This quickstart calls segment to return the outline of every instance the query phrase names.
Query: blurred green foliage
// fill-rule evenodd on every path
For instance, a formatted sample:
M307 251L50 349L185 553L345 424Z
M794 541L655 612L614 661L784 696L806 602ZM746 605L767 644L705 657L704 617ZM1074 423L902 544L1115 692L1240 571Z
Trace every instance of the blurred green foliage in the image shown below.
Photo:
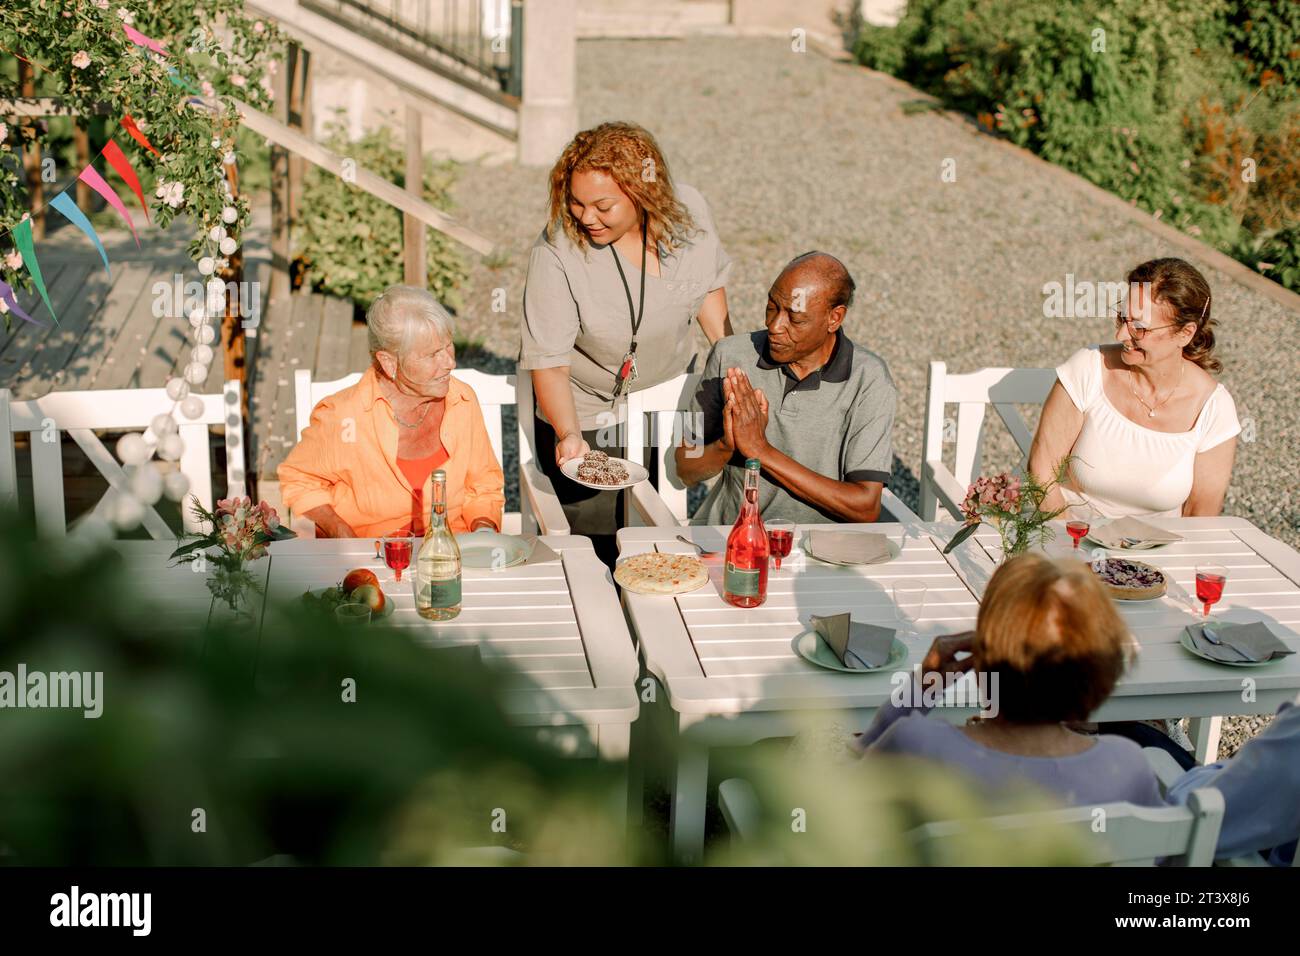
M1296 227L1300 220L1300 98L1296 94L1300 63L1300 3L1290 0L996 0L909 0L905 15L895 29L863 25L854 48L860 63L898 76L975 117L984 128L999 133L1238 258L1292 289L1300 289Z
M411 642L408 631L373 626L360 637L295 601L268 605L260 634L224 623L185 632L172 627L136 557L128 566L115 545L101 550L78 538L36 541L28 523L0 514L0 670L103 672L102 716L87 720L80 710L6 709L0 712L0 863L12 865L240 865L275 859L310 865L496 863L613 865L667 863L666 841L649 839L650 826L623 838L614 809L624 798L620 765L563 756L506 716L504 674L483 667L474 648L432 650ZM758 838L717 846L714 861L735 864L905 864L925 862L903 837L907 830L930 819L976 819L994 808L946 769L883 758L821 766L783 753L749 758L742 769L764 806ZM1037 865L1078 863L1085 849L1049 830L1013 838L976 826L969 837L953 842L943 862ZM672 742L646 730L650 751L671 764ZM1031 796L997 803L1002 812L1044 805ZM801 809L808 824L801 832L791 826L793 808ZM194 810L202 808L207 829L196 833ZM345 701L346 679L355 680L355 702Z
M403 213L336 174L312 165L306 175L301 210L301 228L295 231L295 254L305 262L306 280L318 291L347 298L364 308L385 288L403 281ZM362 168L405 187L405 150L386 126L366 133L359 139L351 142L342 123L329 124L324 145ZM462 306L460 289L468 274L453 240L430 228L426 232L428 260L428 289L446 306L454 311ZM451 209L450 187L455 175L455 163L425 159L424 199L441 211Z

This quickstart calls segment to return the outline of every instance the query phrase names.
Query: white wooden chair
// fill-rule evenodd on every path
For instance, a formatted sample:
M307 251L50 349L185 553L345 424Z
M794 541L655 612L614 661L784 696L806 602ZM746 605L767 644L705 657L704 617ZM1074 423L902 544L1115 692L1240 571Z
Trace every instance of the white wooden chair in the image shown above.
M60 432L67 432L114 489L126 488L127 477L116 458L96 435L95 430L145 430L157 414L171 409L185 448L178 467L189 479L190 491L207 509L213 506L209 426L225 425L228 496L245 494L243 431L240 382L227 380L221 394L196 395L203 402L203 414L196 420L186 418L163 388L51 392L36 399L13 401L9 389L0 389L0 501L17 504L17 477L14 433L29 433L36 526L39 535L60 536L67 531ZM175 534L153 507L146 507L143 524L153 539L175 539ZM199 530L188 506L180 507L185 530ZM101 514L109 501L107 494L93 509Z
M920 496L921 517L926 521L935 521L938 503L942 503L954 519L963 520L960 507L970 484L980 475L987 408L991 405L1010 432L1027 461L1033 437L1016 404L1043 404L1056 380L1054 369L987 368L964 374L948 374L945 362L932 361L929 366ZM943 461L944 442L956 438L955 463L951 470ZM947 426L946 404L958 404L955 432Z
M976 827L1008 834L1056 825L1074 834L1089 847L1093 865L1151 865L1162 859L1179 866L1211 866L1224 812L1223 796L1211 787L1192 792L1186 806L1150 808L1123 802L984 818L975 825L967 821L942 821L925 824L909 832L909 840L926 858L946 864L946 846ZM749 781L732 777L719 785L719 808L734 837L752 839L757 833L760 820L759 801ZM1099 811L1104 813L1105 831L1094 830ZM951 861L966 864L972 861Z
M503 406L517 404L519 424L519 473L521 512L503 515L503 533L567 534L569 529L561 506L550 481L534 464L531 427L524 429L525 421L531 426L533 412L531 386L525 375L525 388L517 389L515 375L490 375L471 369L458 369L453 376L473 389L483 410L485 423L493 449L499 461L503 461ZM361 381L361 372L328 382L313 381L310 370L300 369L295 372L296 440L300 440L316 404L324 398ZM314 537L314 523L299 516L292 519L292 528L304 537Z
M649 444L657 448L658 468L658 484L653 495L645 485L636 486L642 493L632 496L629 505L646 525L656 527L688 524L687 489L677 474L675 451L682 438L684 421L702 375L684 374L659 385L631 393L628 399L627 449L629 459L642 464L643 449ZM882 493L882 510L901 522L918 521L917 516L887 488Z

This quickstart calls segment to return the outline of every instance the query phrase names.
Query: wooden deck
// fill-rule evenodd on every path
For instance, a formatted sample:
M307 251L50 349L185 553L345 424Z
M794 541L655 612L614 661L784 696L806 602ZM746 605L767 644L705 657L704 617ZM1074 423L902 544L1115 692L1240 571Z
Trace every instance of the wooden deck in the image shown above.
M300 290L282 301L270 303L263 316L254 351L249 413L251 421L248 431L250 471L261 485L276 481L275 470L296 442L294 391L294 372L302 368L311 369L314 380L329 381L365 369L370 362L365 325L354 322L352 302Z
M106 273L96 253L74 229L60 228L36 248L59 323L54 326L42 301L33 293L20 293L17 299L27 313L44 324L36 326L13 317L10 329L0 328L0 387L9 387L17 400L38 397L52 391L158 387L182 371L193 341L187 318L154 315L155 284L182 276L182 284L200 279L186 250L190 232L180 220L165 231L143 227L138 250L128 233L101 231L112 269ZM308 291L298 291L277 302L269 302L269 253L265 244L267 214L263 208L246 237L246 272L260 295L261 314L256 336L248 339L249 381L247 436L249 492L281 507L276 469L296 441L293 376L298 368L311 368L314 379L326 381L364 370L370 362L365 325L353 320L353 303ZM64 469L69 521L95 505L108 485L75 444L64 437ZM513 359L466 348L457 355L460 365L494 374L513 372ZM20 439L18 458L20 505L30 509L30 458ZM224 449L216 429L213 438L215 495L225 494ZM224 373L219 341L214 343L217 354L202 392L220 392ZM513 408L506 418L506 473L512 479L516 447ZM515 481L507 479L508 502L517 509Z
M142 227L140 248L126 232L101 231L112 272L106 272L97 254L74 229L60 227L36 248L58 323L54 325L42 300L33 292L18 293L19 305L42 325L34 325L12 316L8 330L0 323L0 381L19 401L57 391L160 387L182 370L194 342L187 318L155 314L156 283L172 284L178 273L183 284L201 279L187 254L188 226L179 220L166 231ZM364 327L353 323L351 303L312 293L296 293L274 307L268 302L269 262L257 216L246 246L247 277L259 297L261 316L257 336L248 340L250 364L248 441L251 488L259 475L272 478L271 497L278 500L274 471L294 441L292 374L297 367L310 367L317 378L331 379L364 369L369 360ZM91 508L108 484L72 441L64 438L64 469L69 520ZM30 460L22 438L18 452L20 506L30 507ZM214 494L225 494L223 445L214 433ZM224 384L220 341L208 380L197 390L218 393Z

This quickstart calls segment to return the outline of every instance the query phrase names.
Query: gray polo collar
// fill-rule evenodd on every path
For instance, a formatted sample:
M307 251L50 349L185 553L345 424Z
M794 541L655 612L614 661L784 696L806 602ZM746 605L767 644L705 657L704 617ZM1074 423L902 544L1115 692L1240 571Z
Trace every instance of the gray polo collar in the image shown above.
M787 364L777 364L770 360L767 345L768 338L765 331L755 333L754 343L758 352L757 365L760 369L769 370L780 368L786 377L785 394L798 390L818 390L822 381L834 384L847 382L852 365L853 344L840 327L835 334L835 342L831 355L825 365L800 380L790 369Z

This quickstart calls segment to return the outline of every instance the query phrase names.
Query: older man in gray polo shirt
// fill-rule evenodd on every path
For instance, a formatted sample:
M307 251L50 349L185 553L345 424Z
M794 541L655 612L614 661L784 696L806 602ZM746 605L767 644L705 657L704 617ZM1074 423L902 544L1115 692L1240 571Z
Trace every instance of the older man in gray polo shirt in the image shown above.
M698 524L731 524L738 516L742 500L745 459L756 458L762 463L758 501L763 518L804 522L871 522L879 517L882 491L892 465L891 431L896 407L896 389L883 359L849 340L841 327L854 294L854 282L842 262L825 253L811 252L791 260L768 291L766 330L719 339L708 357L676 457L679 476L690 485L723 473L693 520Z

